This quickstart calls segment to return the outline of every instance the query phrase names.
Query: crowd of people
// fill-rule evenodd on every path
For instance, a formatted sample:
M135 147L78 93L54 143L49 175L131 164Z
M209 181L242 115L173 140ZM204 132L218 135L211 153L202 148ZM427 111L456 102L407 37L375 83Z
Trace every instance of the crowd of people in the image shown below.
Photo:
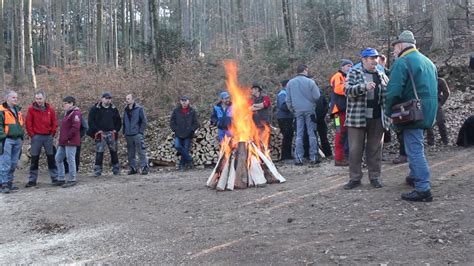
M281 151L281 159L302 167L307 162L311 168L319 166L321 156L334 159L335 166L349 166L349 180L344 189L352 189L361 185L363 162L367 165L369 182L375 188L383 188L381 166L384 137L391 129L396 131L400 142L400 155L393 163L402 163L408 161L410 171L405 182L414 187L413 191L401 195L402 199L412 201L431 201L433 197L430 188L430 170L424 154L424 130L428 130L428 144L434 144L432 126L437 123L443 142L447 145L448 139L442 107L449 95L449 89L445 81L437 76L436 66L416 49L416 41L411 31L404 31L392 44L395 61L390 70L385 68L386 58L373 48L365 48L360 55L360 63L355 65L349 59L342 59L339 69L329 80L329 104L324 93L310 75L308 66L304 64L299 65L293 78L281 81L276 101L276 120L283 136ZM137 104L132 93L125 97L126 105L121 115L118 107L113 104L111 92L101 94L101 100L90 109L87 121L83 118L81 110L77 107L75 97L64 96L60 124L54 109L47 101L44 91L35 92L34 101L28 108L25 121L18 105L18 94L14 91L6 91L5 101L0 108L0 121L1 159L0 165L1 193L8 193L19 189L13 183L14 173L22 147L25 131L31 139L31 156L30 173L26 187L37 186L40 153L44 147L52 185L66 188L75 185L77 172L79 168L81 141L87 134L95 143L94 176L102 176L105 148L109 149L113 175L120 175L120 166L118 154L119 131L125 138L128 156L128 174L149 174L144 135L147 125L147 118L143 107ZM175 147L180 157L178 168L183 171L194 167L190 150L195 131L199 126L196 110L191 106L189 97L182 95L170 118L170 126L175 135ZM250 104L255 125L262 131L271 124L271 100L260 84L254 83L251 88ZM219 94L220 101L213 107L210 122L218 128L219 141L231 135L230 128L232 121L232 98L226 90ZM392 124L392 106L415 98L420 97L424 120L404 124ZM328 127L325 120L328 113L336 130L334 141L334 156L328 139ZM57 149L53 143L59 127L59 139Z

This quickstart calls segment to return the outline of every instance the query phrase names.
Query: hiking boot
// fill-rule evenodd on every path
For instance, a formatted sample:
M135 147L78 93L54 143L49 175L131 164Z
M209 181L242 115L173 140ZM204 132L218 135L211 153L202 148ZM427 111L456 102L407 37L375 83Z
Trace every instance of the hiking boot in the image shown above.
M130 168L130 169L127 174L128 175L132 175L137 174L137 170L136 172L135 168Z
M401 196L402 200L420 202L431 202L433 199L433 197L430 191L430 190L424 192L420 192L415 190L414 191L406 193L402 193Z
M370 183L374 188L382 188L383 186L379 179L377 178L373 179L372 180L371 178Z
M2 186L0 190L0 194L1 193L7 194L10 193L10 189L6 186Z
M320 161L318 160L311 160L309 164L309 167L312 168L316 167L320 167Z
M399 155L398 157L392 160L392 163L395 164L400 164L407 163L407 156Z
M343 188L346 190L354 189L355 188L361 185L361 181L355 181L351 180L346 184L345 184Z
M178 170L181 171L185 171L185 165L179 165Z
M334 165L337 166L349 166L349 164L347 160L345 159L341 159L343 160L335 160L335 161Z
M54 186L61 186L65 184L65 181L63 180L58 180L55 182L51 184Z
M407 184L412 187L414 188L415 186L415 178L411 176L407 176L405 179L406 183Z
M65 182L62 186L62 188L66 188L71 187L77 184L77 181L67 181L69 182Z
M144 167L141 171L142 176L143 175L147 175L148 173L148 167Z
M189 170L194 168L194 166L193 162L187 162L185 166L186 170Z
M19 187L16 186L12 184L8 184L7 186L8 188L11 192L15 192L19 190Z
M33 187L37 185L37 183L33 181L29 181L25 186L25 188Z

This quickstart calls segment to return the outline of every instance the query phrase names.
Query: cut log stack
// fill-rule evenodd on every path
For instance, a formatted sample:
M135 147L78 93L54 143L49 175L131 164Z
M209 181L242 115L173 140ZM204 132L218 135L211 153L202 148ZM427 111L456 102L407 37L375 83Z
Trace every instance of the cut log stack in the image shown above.
M219 146L217 130L216 126L211 125L209 121L207 121L202 123L200 128L196 131L191 148L191 153L195 166L211 166L218 163L219 155ZM174 166L179 159L179 157L174 146L174 135L171 133L154 149L150 151L150 161L153 166ZM276 161L280 159L281 150L282 136L278 128L272 128L271 133L270 144L271 158Z

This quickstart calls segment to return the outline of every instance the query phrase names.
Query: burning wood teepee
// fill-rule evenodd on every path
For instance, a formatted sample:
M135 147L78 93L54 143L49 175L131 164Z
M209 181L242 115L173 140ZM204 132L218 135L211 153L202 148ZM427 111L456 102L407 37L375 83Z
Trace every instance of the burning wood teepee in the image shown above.
M225 61L225 65L227 76L227 88L231 96L232 102L232 124L229 130L232 136L230 137L225 137L221 144L218 161L213 171L207 181L207 186L221 190L232 190L235 188L243 188L255 186L261 186L268 183L281 183L287 181L280 174L271 160L268 144L270 135L270 128L266 126L264 130L258 129L252 119L252 111L250 107L249 99L251 93L249 88L240 88L237 81L237 67L235 61Z

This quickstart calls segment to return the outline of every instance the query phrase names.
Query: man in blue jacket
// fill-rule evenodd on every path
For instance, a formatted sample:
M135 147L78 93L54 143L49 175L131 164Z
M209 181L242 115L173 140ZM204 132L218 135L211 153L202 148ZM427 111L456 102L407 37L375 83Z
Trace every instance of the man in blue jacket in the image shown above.
M407 183L416 189L411 192L402 194L401 199L409 201L432 201L433 197L430 190L430 172L428 164L424 154L423 134L425 129L429 129L433 126L438 106L437 87L437 71L435 66L432 61L418 51L416 47L416 41L411 31L403 31L399 36L392 44L394 48L394 53L398 54L398 58L395 62L391 70L390 82L387 89L385 113L390 116L394 105L415 99L414 86L420 99L424 116L424 120L401 125L394 125L397 131L403 130L403 137L410 170L410 174L406 179ZM408 71L412 73L414 83L413 85Z
M309 137L310 151L310 163L313 165L317 165L318 161L318 141L315 133L316 125L316 116L315 112L316 104L320 96L320 91L316 84L312 79L308 78L308 65L302 64L297 67L297 75L289 81L286 88L287 90L286 103L289 110L295 115L296 121L296 137L295 160L295 165L303 165L304 150L303 141L305 126Z
M125 108L123 115L123 131L127 144L127 150L129 166L129 170L128 174L131 175L138 173L138 169L140 169L141 174L144 175L148 174L148 162L146 154L146 146L144 140L144 135L147 125L147 118L142 106L138 105L135 101L132 94L127 94L125 101L127 105ZM136 152L138 152L140 163L140 168L137 168L136 156Z

